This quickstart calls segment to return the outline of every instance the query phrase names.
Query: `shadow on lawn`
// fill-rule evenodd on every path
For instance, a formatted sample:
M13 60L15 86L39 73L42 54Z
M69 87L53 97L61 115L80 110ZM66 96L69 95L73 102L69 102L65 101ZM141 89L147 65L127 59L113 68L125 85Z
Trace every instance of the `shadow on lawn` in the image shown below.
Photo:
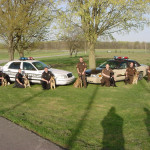
M40 92L30 97L29 97L26 99L15 105L11 107L6 109L0 110L0 114L4 114L8 112L9 111L14 110L16 108L29 101L36 97L37 97L45 91L41 91L43 92Z
M87 119L91 109L93 103L98 90L99 85L97 85L96 88L93 93L90 99L89 103L86 108L84 113L81 118L74 131L72 134L72 135L68 141L67 142L69 150L70 149L72 149L74 145L75 141L76 143L77 138L84 126L86 122L86 118Z
M146 108L144 108L145 114L146 112L147 117L144 121L146 127L148 132L149 137L150 135L150 110Z
M111 108L108 113L104 118L101 123L103 128L103 143L102 141L103 146L102 150L123 150L125 149L124 146L125 141L124 143L123 128L123 118L121 118L118 114L117 116L115 107L111 107Z

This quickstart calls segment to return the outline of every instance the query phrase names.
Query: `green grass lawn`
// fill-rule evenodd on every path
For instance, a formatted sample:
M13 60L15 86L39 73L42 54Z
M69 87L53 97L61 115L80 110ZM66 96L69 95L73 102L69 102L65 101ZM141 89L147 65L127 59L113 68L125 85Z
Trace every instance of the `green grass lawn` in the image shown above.
M149 150L150 146L150 85L146 82L145 78L136 85L127 85L125 86L123 82L117 82L117 88L109 87L102 87L99 85L89 84L87 89L77 89L72 86L74 85L58 86L55 90L43 91L40 85L32 85L32 88L20 89L12 88L13 85L5 87L0 87L0 115L5 117L14 122L26 128L35 132L43 137L52 141L62 146L63 147L75 150L101 150L99 149L108 150ZM41 58L40 60L57 68L72 71L77 78L77 75L75 66L78 60L78 57L70 58L66 56L61 57L47 58ZM130 56L131 59L135 59L141 63L149 64L150 60L150 55L144 53L142 54L135 54ZM113 53L109 54L105 53L101 54L97 53L97 65L109 58L112 57ZM85 56L85 61L88 62L88 57Z

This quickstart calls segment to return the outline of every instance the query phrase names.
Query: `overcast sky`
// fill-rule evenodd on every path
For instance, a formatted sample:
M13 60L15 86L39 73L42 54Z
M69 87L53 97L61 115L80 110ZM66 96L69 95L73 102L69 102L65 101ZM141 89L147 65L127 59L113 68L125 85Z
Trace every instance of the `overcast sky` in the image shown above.
M137 32L133 31L128 34L121 35L115 34L114 33L114 37L115 37L117 41L128 41L132 42L136 41L143 42L150 42L150 27L144 27L146 28L142 31Z

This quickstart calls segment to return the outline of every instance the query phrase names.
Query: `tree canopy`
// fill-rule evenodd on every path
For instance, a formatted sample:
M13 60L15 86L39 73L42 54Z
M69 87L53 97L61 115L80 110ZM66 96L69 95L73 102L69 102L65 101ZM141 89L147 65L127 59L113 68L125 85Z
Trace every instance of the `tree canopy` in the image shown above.
M39 40L43 39L48 31L48 27L53 17L52 16L52 1L46 0L19 0L21 1L15 0L0 0L0 37L8 44L9 50L9 59L12 60L14 59L14 51L17 50L22 57L23 54L25 49L26 49L31 46L32 43L38 40Z
M97 0L63 0L63 2L66 2L66 7L62 11L63 17L67 18L71 23L77 26L79 26L83 29L85 38L88 42L89 54L89 64L90 68L94 68L96 67L95 58L95 44L99 36L100 37L107 36L111 38L113 38L113 33L118 32L129 32L132 30L136 30L143 29L144 25L149 23L149 21L147 15L149 12L150 4L149 0ZM70 15L72 16L70 20Z

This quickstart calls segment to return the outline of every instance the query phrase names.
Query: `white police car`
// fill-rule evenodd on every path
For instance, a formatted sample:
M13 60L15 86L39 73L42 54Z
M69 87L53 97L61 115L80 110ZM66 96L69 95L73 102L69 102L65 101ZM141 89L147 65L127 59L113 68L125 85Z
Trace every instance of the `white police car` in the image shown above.
M27 58L25 57L21 57L20 60L14 61L10 61L1 68L3 73L5 73L10 77L10 81L15 81L15 76L18 71L19 67L22 71L22 74L28 74L28 79L29 77L30 82L35 83L41 83L41 76L43 72L45 67L48 67L48 70L52 72L54 74L56 82L56 85L64 85L72 83L75 79L74 75L70 72L63 70L51 68L52 67L48 66L42 62L37 60L35 60L31 57Z

